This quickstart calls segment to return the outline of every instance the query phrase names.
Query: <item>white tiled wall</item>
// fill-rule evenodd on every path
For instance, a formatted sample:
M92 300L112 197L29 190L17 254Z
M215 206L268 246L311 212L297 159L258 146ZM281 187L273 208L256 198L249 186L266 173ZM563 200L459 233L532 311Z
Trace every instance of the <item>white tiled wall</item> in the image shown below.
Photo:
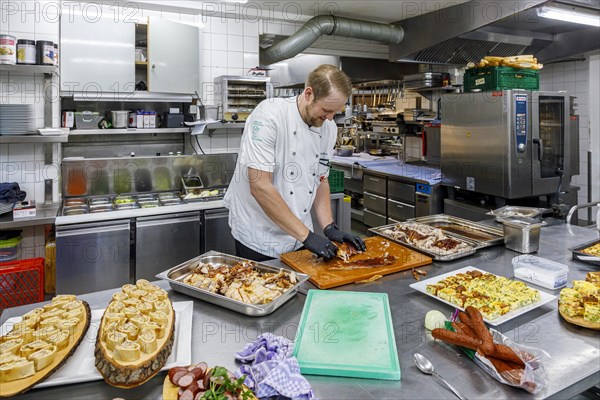
M573 177L572 184L580 187L578 195L578 204L588 203L588 189L590 181L594 191L598 193L600 181L597 170L592 177L588 180L588 151L592 151L592 159L597 160L600 156L598 141L592 139L600 135L598 125L590 125L591 116L597 115L598 110L590 110L590 100L591 96L597 97L600 78L590 68L590 59L594 57L598 58L599 51L584 54L581 60L555 63L547 65L540 71L540 90L555 91L566 91L577 97L575 101L576 112L579 116L579 142L580 174Z

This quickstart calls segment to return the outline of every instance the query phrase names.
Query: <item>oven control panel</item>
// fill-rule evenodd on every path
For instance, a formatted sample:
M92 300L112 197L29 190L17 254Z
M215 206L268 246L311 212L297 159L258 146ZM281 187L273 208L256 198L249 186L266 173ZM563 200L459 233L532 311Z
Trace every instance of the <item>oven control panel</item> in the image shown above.
M527 95L515 95L515 134L516 150L518 154L525 153L527 140L528 126Z

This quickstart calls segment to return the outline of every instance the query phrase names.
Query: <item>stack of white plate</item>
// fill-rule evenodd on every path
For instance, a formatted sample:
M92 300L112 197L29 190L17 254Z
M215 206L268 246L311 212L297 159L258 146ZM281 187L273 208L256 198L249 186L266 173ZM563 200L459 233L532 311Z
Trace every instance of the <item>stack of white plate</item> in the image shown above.
M0 104L0 135L23 135L36 133L34 117L34 106L31 104Z

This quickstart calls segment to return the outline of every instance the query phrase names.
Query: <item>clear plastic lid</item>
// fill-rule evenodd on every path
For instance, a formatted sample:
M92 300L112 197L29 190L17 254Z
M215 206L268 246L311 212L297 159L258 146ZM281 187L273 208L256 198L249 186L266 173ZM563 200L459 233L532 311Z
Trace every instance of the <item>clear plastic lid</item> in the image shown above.
M567 282L568 268L566 265L539 257L530 255L522 255L513 258L512 262L514 270L515 277L551 289L556 289L565 286Z

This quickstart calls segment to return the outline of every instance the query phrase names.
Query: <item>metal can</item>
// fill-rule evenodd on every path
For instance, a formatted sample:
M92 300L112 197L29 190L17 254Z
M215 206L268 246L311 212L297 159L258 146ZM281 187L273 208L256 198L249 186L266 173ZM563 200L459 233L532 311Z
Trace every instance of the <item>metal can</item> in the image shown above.
M17 64L36 64L36 44L34 40L24 39L19 39L17 42Z
M17 40L15 36L3 34L0 37L0 64L12 64L12 65L16 64L16 44Z
M36 43L37 49L37 64L44 65L54 65L54 43L51 41L38 40Z

